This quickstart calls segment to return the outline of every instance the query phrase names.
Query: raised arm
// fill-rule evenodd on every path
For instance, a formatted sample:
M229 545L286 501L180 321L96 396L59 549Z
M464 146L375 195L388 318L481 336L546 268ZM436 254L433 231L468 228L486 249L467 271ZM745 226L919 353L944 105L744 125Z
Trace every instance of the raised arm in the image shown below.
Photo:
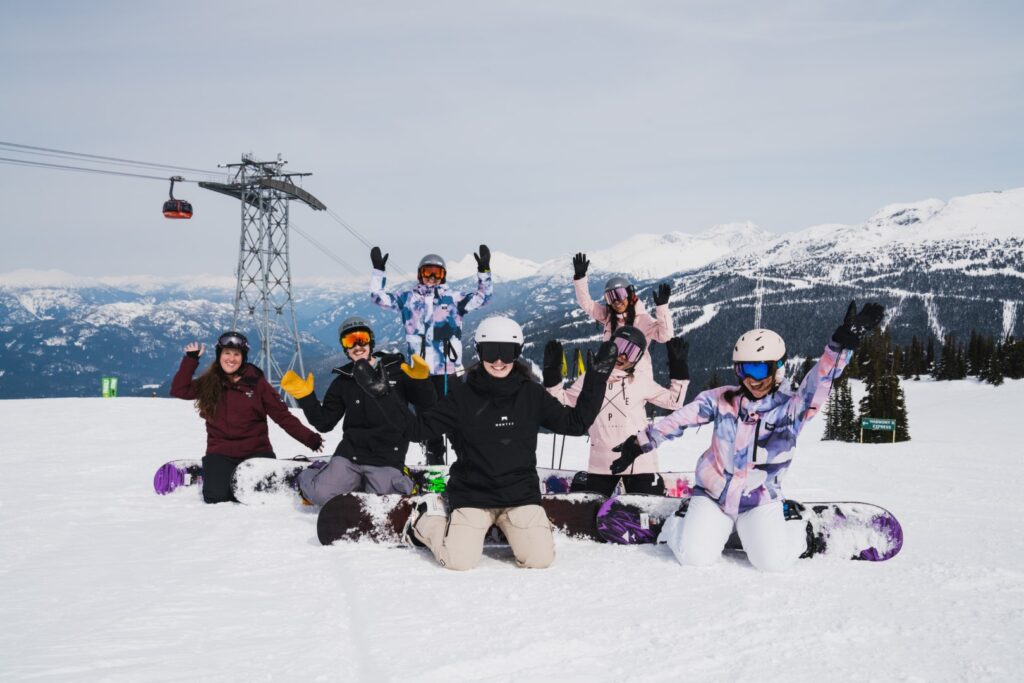
M177 372L172 380L170 396L186 400L195 400L196 394L192 379L195 372L198 367L200 358L205 349L204 345L193 342L185 346L185 354L182 359Z
M371 301L382 308L390 310L400 309L403 302L401 297L390 293L386 291L386 280L385 269L389 254L382 255L379 247L374 246L371 251L371 259L373 267L370 288Z
M486 245L480 245L479 253L474 253L478 268L478 286L474 292L457 294L457 307L460 315L484 306L489 302L493 295L493 284L490 269L490 252Z
M562 404L551 394L541 394L542 398L539 407L539 423L556 433L570 435L583 435L588 431L599 411L604 400L606 383L615 363L616 351L613 342L604 342L600 346L588 372L580 378L581 388L571 408Z
M596 303L591 297L589 293L588 279L585 275L578 279L574 280L574 285L576 300L581 309L594 320L603 324L608 322L610 318L608 307L604 304Z

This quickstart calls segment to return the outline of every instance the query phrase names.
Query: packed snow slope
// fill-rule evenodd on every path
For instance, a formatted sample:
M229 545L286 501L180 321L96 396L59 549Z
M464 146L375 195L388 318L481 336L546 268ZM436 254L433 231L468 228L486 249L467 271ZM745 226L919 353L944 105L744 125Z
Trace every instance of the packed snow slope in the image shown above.
M517 570L507 549L488 549L478 569L460 574L440 568L425 551L358 544L319 546L313 509L204 505L193 490L158 498L151 489L152 474L167 459L199 455L204 447L203 429L188 402L160 399L57 399L0 401L0 615L0 681L250 681L449 681L870 680L1018 680L1024 661L1024 537L1020 521L1021 458L1019 427L1024 381L996 388L969 382L905 382L913 441L904 444L867 446L821 442L821 416L805 430L786 486L789 496L807 500L866 500L890 508L902 522L907 541L900 556L879 564L826 559L804 560L786 574L759 574L737 553L704 570L679 567L665 547L604 546L558 538L556 563L548 570ZM689 468L711 435L705 430L677 440L664 459L672 466ZM585 461L586 442L570 438L565 456L573 465ZM271 434L280 456L300 452L277 428ZM541 437L540 462L550 458L550 437Z

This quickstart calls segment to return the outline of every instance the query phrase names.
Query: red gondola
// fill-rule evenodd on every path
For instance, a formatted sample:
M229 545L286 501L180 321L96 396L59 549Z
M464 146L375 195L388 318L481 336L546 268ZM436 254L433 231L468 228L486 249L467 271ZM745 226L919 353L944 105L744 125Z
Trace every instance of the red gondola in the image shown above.
M184 178L180 176L175 176L170 178L171 183L169 193L170 199L164 202L163 207L163 214L166 218L175 219L190 219L194 213L191 204L187 201L179 199L175 199L173 195L174 182L183 182Z

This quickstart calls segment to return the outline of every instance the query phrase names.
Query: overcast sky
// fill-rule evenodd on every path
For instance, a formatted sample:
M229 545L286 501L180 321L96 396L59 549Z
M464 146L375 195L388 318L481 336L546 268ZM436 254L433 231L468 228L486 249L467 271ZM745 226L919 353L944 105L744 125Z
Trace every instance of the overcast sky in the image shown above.
M303 186L408 269L427 251L458 259L479 244L538 261L564 253L602 248L638 232L702 231L716 224L748 220L776 233L823 223L860 223L884 204L1024 186L1024 22L1021 2L437 2L14 2L0 4L0 141L201 168L237 161L244 151L269 159L281 153L292 171L312 171ZM82 275L233 273L238 250L239 206L228 198L186 184L177 194L195 205L192 221L167 221L160 213L167 183L0 165L1 270L57 268ZM293 204L292 221L360 270L369 268L368 250L327 216ZM293 235L292 269L295 276L347 274L307 242Z

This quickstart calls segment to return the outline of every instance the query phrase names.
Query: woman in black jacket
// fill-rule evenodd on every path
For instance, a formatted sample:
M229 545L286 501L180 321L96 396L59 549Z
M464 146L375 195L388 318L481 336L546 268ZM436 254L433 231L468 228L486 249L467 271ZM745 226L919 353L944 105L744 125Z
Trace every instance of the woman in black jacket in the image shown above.
M335 496L357 491L379 494L410 494L414 484L404 470L409 441L403 434L404 421L391 421L377 402L366 400L366 393L353 381L352 371L354 363L362 360L381 372L404 406L411 403L420 411L435 404L436 394L431 383L426 381L427 367L416 355L412 363L420 365L421 380L411 379L415 371L406 364L403 355L373 352L374 334L367 320L357 317L344 319L339 328L339 341L350 363L332 370L337 376L330 385L321 404L314 393L312 375L305 380L289 370L281 380L281 387L295 398L309 423L320 433L330 432L344 416L343 436L328 464L316 463L299 474L297 481L302 495L313 504L322 505Z
M588 372L576 407L564 407L534 379L526 365L518 361L524 339L521 327L510 318L494 317L484 320L475 332L476 351L481 362L467 371L465 383L459 383L428 412L414 416L393 400L386 401L392 415L407 422L406 437L417 441L448 433L458 458L451 467L447 491L449 515L435 496L422 505L409 532L413 539L428 547L442 566L463 571L477 566L487 531L494 524L506 535L519 567L547 568L555 557L551 527L541 503L536 456L538 430L542 425L557 434L585 435L601 406L605 383L616 360L614 344L603 343ZM388 397L388 387L367 365L357 364L355 377L371 396Z

